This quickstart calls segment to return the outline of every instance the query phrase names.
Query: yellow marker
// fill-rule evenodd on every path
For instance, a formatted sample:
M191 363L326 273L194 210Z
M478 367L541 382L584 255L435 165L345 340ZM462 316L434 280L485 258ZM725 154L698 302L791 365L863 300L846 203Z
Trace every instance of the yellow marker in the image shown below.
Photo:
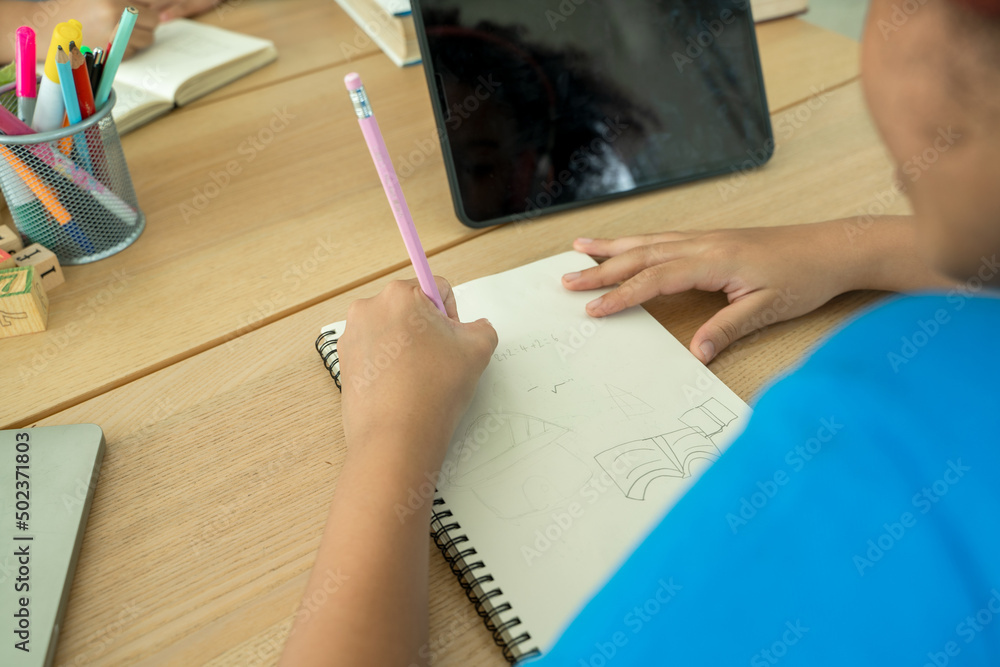
M32 126L38 133L61 128L65 108L57 68L57 50L60 45L68 54L70 41L82 44L82 27L79 21L72 20L58 24L54 29L45 64L45 72L41 79Z

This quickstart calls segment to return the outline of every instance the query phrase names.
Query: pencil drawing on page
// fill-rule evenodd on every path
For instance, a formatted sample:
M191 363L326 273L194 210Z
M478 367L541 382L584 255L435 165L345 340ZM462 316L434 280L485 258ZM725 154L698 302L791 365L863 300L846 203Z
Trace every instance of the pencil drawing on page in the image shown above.
M696 466L710 464L720 456L721 452L713 437L718 436L737 418L735 414L714 398L682 414L680 420L687 427L658 435L617 445L596 455L595 459L626 497L635 500L645 500L646 491L655 480L666 477L684 479L691 477Z
M448 481L458 487L469 487L481 502L501 519L514 519L542 512L561 504L574 495L592 476L592 470L564 445L573 437L573 432L556 424L531 416L513 413L491 412L474 420L467 430L456 457L457 463Z

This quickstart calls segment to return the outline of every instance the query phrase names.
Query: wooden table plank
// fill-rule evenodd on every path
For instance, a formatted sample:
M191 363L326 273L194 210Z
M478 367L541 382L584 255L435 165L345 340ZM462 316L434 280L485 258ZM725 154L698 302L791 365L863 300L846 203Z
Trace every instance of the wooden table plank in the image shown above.
M344 317L350 301L376 293L389 279L413 276L407 268L325 301L43 420L43 425L97 421L106 431L108 448L61 636L57 664L160 664L275 665L316 548L344 454L338 395L312 347L318 326ZM856 82L831 93L792 134L781 140L773 163L753 173L723 203L717 179L555 216L540 223L508 226L440 253L432 260L433 269L458 283L563 251L575 235L600 236L667 229L786 224L848 215L871 204L891 183L891 168L864 110L860 87ZM723 353L710 367L744 399L751 399L770 379L799 360L810 345L875 295L856 292L840 298L810 316L770 328L753 341ZM433 557L431 571L431 649L438 665L502 665L504 661L440 557ZM721 302L717 294L690 293L654 301L650 311L684 342ZM791 108L788 113L805 119L802 108ZM906 211L901 200L890 211Z
M207 105L183 108L123 139L140 203L148 218L147 229L134 245L117 255L90 265L66 268L66 285L52 293L48 332L1 341L7 363L0 365L0 385L10 389L0 407L0 426L27 423L123 384L404 265L407 260L343 89L342 78L354 65L340 65ZM399 69L380 56L364 59L366 85L376 103L386 140L399 170L425 246L431 255L480 234L461 225L454 216L423 75L418 68ZM765 60L765 75L772 104L805 99L854 77L853 42L795 20L761 25L762 52L774 41L777 50ZM651 199L639 196L620 205L640 211ZM795 45L815 55L799 59L786 57ZM774 125L779 136L795 126L778 119Z

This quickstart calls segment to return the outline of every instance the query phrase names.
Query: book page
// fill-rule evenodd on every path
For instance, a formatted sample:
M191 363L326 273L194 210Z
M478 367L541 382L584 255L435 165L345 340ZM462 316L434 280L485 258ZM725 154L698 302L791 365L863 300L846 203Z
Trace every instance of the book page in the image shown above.
M116 87L122 82L173 101L179 88L190 79L231 62L239 60L264 49L274 49L270 41L229 31L186 19L177 19L159 25L154 32L155 41L153 46L121 64L116 77Z
M499 345L451 444L437 488L484 566L513 608L501 618L519 617L524 624L511 632L529 631L533 638L517 648L549 649L567 624L692 483L743 428L750 409L641 307L598 320L587 316L583 307L598 293L573 293L561 287L562 274L595 265L591 258L571 252L454 288L462 321L487 317L499 333Z
M375 0L375 2L387 12L395 16L403 16L411 14L411 7L410 0Z
M113 87L116 97L115 105L112 114L120 134L124 134L139 126L148 118L167 112L173 108L173 101L163 97L155 92L120 81L116 81Z

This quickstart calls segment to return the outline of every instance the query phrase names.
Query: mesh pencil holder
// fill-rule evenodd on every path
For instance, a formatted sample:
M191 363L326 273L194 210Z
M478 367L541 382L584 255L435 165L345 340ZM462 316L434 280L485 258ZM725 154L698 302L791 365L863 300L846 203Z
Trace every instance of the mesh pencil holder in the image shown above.
M129 246L145 228L145 216L139 208L118 132L111 114L116 99L113 91L108 102L94 114L79 124L47 132L14 136L0 135L0 185L18 231L29 243L39 243L54 252L62 265L82 264L105 258ZM0 88L0 103L13 113L16 109L17 101L11 84Z

